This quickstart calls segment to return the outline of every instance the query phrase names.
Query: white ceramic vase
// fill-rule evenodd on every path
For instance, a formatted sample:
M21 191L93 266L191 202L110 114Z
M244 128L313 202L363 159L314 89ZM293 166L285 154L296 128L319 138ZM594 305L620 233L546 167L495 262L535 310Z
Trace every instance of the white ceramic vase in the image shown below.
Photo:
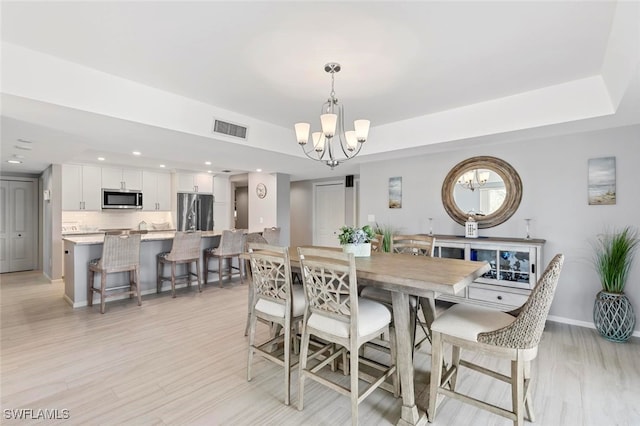
M342 245L343 252L348 253L353 253L355 257L369 257L371 254L371 243L364 243L360 244L346 244Z

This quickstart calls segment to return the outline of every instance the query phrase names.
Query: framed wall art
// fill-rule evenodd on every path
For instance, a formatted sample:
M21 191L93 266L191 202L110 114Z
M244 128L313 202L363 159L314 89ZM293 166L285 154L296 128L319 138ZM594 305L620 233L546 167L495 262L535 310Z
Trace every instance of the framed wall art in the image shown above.
M616 164L615 157L602 157L588 160L588 201L589 205L612 205L616 204Z
M389 208L402 208L402 177L393 177L389 179L389 185L388 189L389 193Z

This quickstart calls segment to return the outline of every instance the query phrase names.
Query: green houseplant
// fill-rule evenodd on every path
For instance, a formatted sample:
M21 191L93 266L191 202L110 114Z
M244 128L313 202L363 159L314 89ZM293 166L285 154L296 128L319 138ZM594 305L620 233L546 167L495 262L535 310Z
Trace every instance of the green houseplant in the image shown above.
M391 226L387 225L379 225L377 222L376 225L375 232L383 236L383 239L381 249L382 252L391 252L391 242L393 238L394 232Z
M606 233L596 240L594 244L594 256L593 261L603 289L597 294L593 313L595 326L602 336L609 340L620 342L628 340L634 331L635 323L635 314L632 306L624 291L635 253L639 243L637 230L628 226L620 230Z
M361 228L349 226L344 226L340 229L339 240L344 252L350 253L348 252L354 253L354 256L359 257L363 257L370 256L371 250L371 240L375 235L374 230L368 225L366 225Z

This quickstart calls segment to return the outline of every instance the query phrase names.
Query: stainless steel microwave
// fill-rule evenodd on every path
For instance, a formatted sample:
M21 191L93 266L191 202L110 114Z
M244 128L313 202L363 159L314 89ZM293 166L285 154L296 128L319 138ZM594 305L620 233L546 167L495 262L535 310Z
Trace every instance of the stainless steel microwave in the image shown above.
M102 188L102 209L142 209L143 198L142 197L142 191L137 190L107 189Z

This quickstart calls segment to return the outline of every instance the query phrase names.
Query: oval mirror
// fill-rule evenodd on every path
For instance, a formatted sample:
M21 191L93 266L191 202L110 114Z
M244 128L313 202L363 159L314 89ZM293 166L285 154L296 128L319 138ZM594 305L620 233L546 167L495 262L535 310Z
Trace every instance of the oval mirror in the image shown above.
M516 211L520 203L522 195L522 184L519 176L513 167L506 162L496 157L482 156L465 160L453 167L444 180L442 188L442 198L445 209L451 218L458 223L463 225L472 216L478 223L478 228L487 228L499 225L509 219Z

